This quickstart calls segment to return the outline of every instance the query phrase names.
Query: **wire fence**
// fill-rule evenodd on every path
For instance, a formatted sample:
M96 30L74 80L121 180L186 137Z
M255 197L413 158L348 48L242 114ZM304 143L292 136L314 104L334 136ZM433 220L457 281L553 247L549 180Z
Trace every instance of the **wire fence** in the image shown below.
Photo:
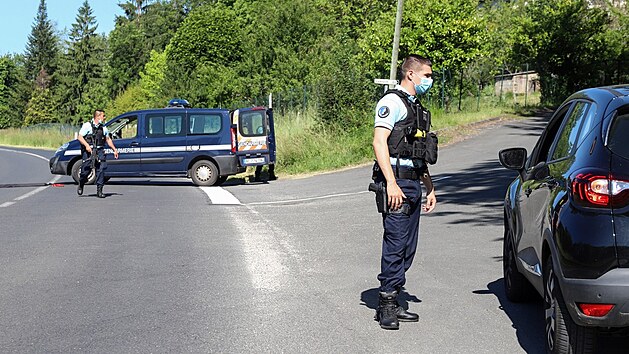
M491 106L518 107L532 107L540 104L540 86L539 75L535 72L525 68L512 72L505 70L497 70L498 75L488 75L470 70L462 70L454 72L450 70L434 71L433 76L434 80L433 87L423 99L425 105L431 108L439 108L447 112L462 111L481 111L484 107ZM319 85L305 85L272 94L274 110L280 114L292 111L302 111L313 107L318 110L323 101L322 92L329 93L329 90L323 90ZM235 102L234 106L269 105L268 96L253 98L249 101ZM374 105L386 89L381 85L373 84L371 94Z

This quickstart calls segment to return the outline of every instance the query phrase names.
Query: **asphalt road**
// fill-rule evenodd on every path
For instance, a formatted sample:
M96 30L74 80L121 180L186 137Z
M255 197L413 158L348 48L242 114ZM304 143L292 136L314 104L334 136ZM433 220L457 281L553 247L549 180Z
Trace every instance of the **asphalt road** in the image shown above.
M371 352L451 353L542 353L543 344L543 312L541 300L528 304L510 304L504 296L502 272L502 199L513 174L498 165L497 150L512 146L532 147L546 120L541 117L484 128L476 137L440 150L439 164L430 169L436 181L438 203L435 212L422 216L419 249L401 300L420 316L420 323L402 323L399 331L383 331L373 319L376 307L382 226L371 194L366 191L370 178L370 166L299 179L281 179L270 183L250 184L232 179L222 188L197 188L186 180L115 179L105 186L106 199L95 198L95 186L87 186L85 195L78 197L70 176L54 181L45 160L52 152L0 147L0 352L288 352L354 353ZM237 199L236 205L223 205L217 195L226 190ZM58 182L58 186L36 186L48 182Z

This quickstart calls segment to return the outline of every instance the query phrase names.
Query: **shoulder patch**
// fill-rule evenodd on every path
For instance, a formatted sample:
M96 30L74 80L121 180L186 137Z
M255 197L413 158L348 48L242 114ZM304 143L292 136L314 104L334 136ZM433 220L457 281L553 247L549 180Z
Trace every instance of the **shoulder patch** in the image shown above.
M386 106L381 106L378 111L378 115L380 118L384 118L388 116L390 113L390 109Z

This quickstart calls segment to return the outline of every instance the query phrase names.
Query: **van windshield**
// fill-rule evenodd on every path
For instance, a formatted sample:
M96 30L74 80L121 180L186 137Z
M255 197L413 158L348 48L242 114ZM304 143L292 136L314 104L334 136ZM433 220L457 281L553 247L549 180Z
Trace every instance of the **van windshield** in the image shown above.
M626 143L629 139L629 105L625 105L618 110L615 118L611 126L608 139L608 147L612 152L625 158L629 159L629 144Z
M241 135L246 137L257 136L264 136L267 134L266 119L265 120L266 110L257 110L255 111L251 111L241 112L238 123L240 132Z

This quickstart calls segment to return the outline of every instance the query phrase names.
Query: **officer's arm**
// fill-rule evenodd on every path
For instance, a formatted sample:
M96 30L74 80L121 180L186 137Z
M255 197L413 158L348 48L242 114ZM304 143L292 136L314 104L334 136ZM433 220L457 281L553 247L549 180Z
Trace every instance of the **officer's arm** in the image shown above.
M426 199L426 203L423 207L424 212L431 212L435 208L436 202L436 198L434 186L432 179L428 171L426 171L421 177L422 182L426 188L427 194Z
M112 139L110 138L112 137L107 136L106 140L109 147L113 150L114 154L114 158L117 159L118 159L118 151L114 144Z
M402 204L404 198L406 197L396 182L394 173L391 165L387 141L391 131L388 129L381 127L376 127L374 132L373 147L377 162L387 182L388 203L390 208L394 210L398 209Z
M82 135L79 134L77 138L81 145L83 145L88 153L91 153L91 148L90 146Z

